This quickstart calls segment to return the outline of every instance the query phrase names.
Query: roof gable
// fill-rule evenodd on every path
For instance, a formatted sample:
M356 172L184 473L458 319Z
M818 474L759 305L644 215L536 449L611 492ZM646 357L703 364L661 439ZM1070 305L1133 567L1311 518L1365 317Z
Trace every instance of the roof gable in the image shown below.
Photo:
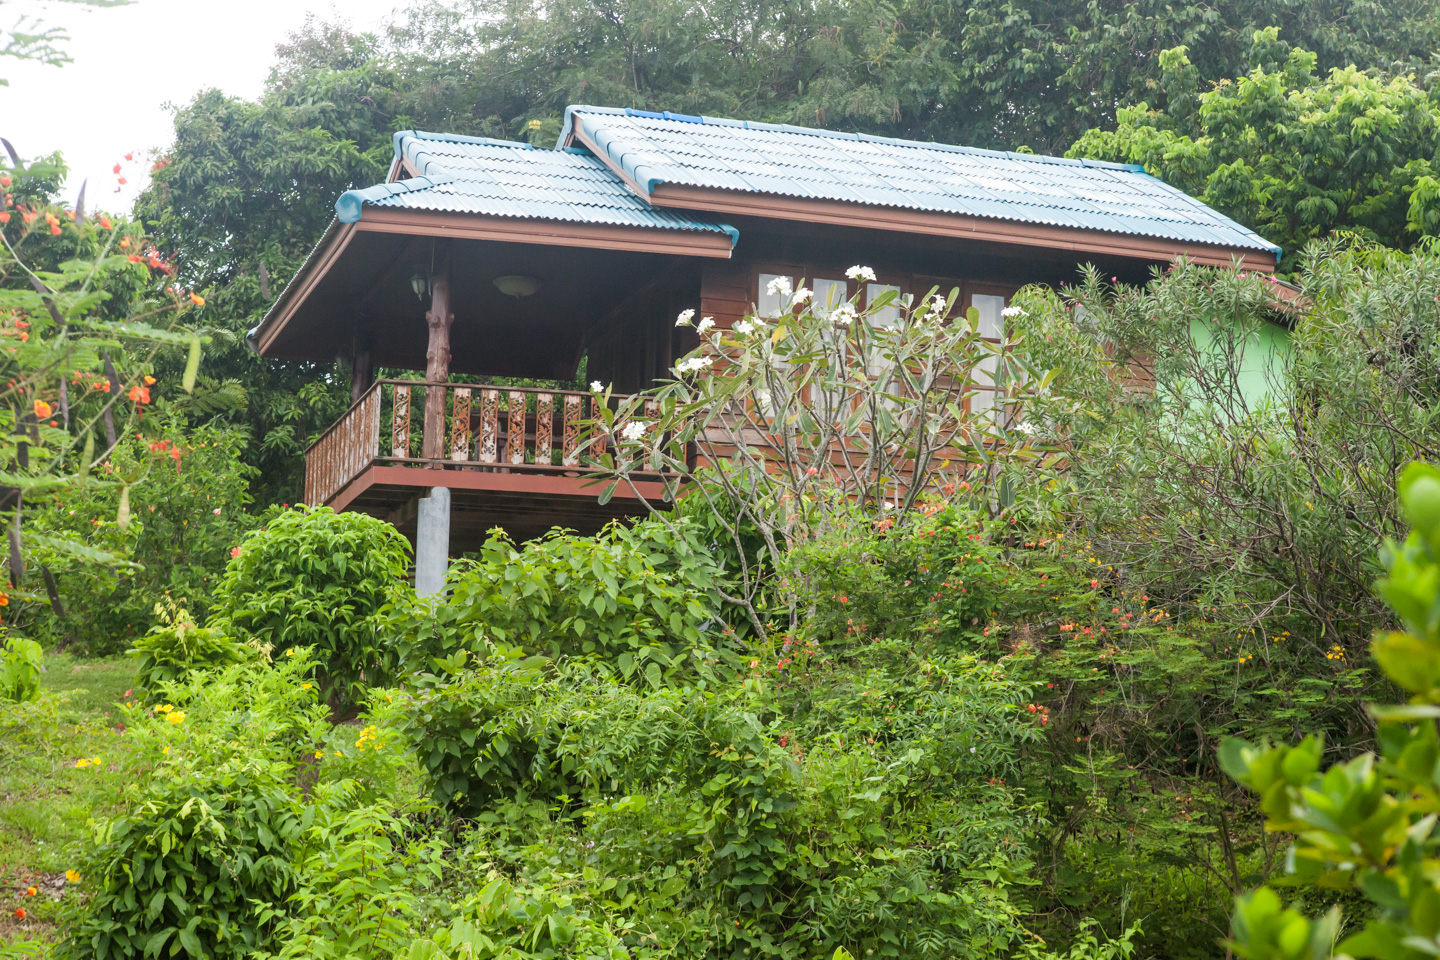
M703 216L655 208L632 193L616 173L587 150L538 150L525 143L406 130L394 135L395 158L418 175L343 193L336 202L337 217L343 224L360 221L366 206L383 207L618 226L721 233L730 235L732 245L738 235L734 228Z
M1141 166L1013 153L765 123L581 105L567 107L560 146L580 140L647 196L661 184L955 214L1028 224L1106 232L1280 254L1280 248L1226 216L1144 172Z

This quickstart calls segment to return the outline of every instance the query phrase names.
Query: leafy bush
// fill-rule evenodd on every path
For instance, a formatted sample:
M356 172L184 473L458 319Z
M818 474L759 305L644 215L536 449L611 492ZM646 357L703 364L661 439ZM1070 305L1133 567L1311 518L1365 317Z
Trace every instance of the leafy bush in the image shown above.
M106 479L144 477L126 493L128 523L120 523L121 485L97 482L68 492L63 498L37 501L29 522L31 547L37 560L51 568L64 616L49 606L30 606L34 630L56 644L69 639L98 654L122 651L156 623L155 603L163 598L187 608L203 623L233 548L262 521L246 511L252 472L242 461L245 437L235 432L210 427L187 433L180 424L152 418L146 424L155 431L124 439L98 474ZM74 540L83 541L84 549L73 547Z
M299 806L286 788L283 772L271 763L235 759L184 778L156 778L125 814L97 827L81 872L92 884L91 902L56 955L63 958L133 958L142 956L247 957L270 947L285 902L298 886L291 850L303 827Z
M390 957L409 940L418 911L417 895L422 888L439 877L441 844L436 840L410 842L406 837L415 824L395 816L383 807L344 804L317 808L314 825L307 831L298 870L304 884L290 897L290 907L294 913L278 955L281 960L309 960L313 958Z
M0 641L0 701L23 702L35 700L40 696L40 676L42 669L42 651L40 645L32 640L16 637L7 637Z
M1002 597L1009 600L1007 616L1020 616L1003 583L1018 572L990 535L1000 524L963 505L936 499L923 501L914 512L877 521L862 514L835 517L826 536L794 547L786 556L781 575L796 582L795 592L811 612L801 632L802 637L849 643L870 642L876 637L927 635L954 649L957 644L983 645Z
M242 542L219 587L211 625L271 645L274 652L283 653L300 646L314 647L327 681L344 700L365 682L379 683L395 666L391 649L381 638L382 610L407 594L408 544L391 525L360 513L336 513L325 507L284 511Z
M256 649L231 638L216 628L196 626L188 611L180 607L162 602L156 604L159 622L126 653L136 660L136 687L157 696L162 684L180 680L193 670L231 666L254 658L259 654Z
M476 638L485 637L554 659L584 659L623 678L653 684L688 681L705 672L729 644L729 630L717 616L717 592L726 582L717 562L697 541L688 524L671 529L662 523L646 522L631 529L615 523L593 538L558 531L518 548L500 532L488 539L477 562L459 566L453 576L450 600L405 628L416 651L406 656L415 667L423 666L418 651L443 654L464 649L483 650Z
M816 663L813 679L770 681L759 667L746 682L715 690L635 687L578 665L553 670L516 652L422 681L414 698L399 708L437 796L487 826L483 845L515 888L492 894L561 915L550 926L519 923L554 939L574 914L604 917L631 951L657 946L687 957L751 950L751 956L828 957L842 944L881 956L1000 955L1023 940L1005 889L1029 867L1019 838L1034 815L1003 781L1018 774L1018 747L1039 737L1039 724L1016 706L1027 693L1000 668L965 657L914 656L912 642L888 642L863 648L854 664ZM480 934L498 943L522 931L498 930L494 905L454 927L447 950Z
M1377 592L1399 616L1406 630L1376 632L1371 651L1384 674L1410 697L1405 705L1375 708L1379 757L1369 751L1321 770L1326 748L1320 735L1291 746L1227 739L1220 752L1227 771L1258 794L1268 829L1294 837L1287 861L1288 883L1354 889L1370 900L1371 916L1363 927L1335 945L1341 919L1339 906L1315 921L1286 905L1266 886L1238 899L1232 925L1233 947L1246 960L1320 960L1335 954L1381 960L1409 960L1432 945L1440 931L1440 860L1436 855L1435 797L1440 793L1440 617L1440 471L1428 464L1412 463L1399 478L1399 494L1405 518L1413 528L1403 543L1387 542L1381 556L1388 575L1377 583Z

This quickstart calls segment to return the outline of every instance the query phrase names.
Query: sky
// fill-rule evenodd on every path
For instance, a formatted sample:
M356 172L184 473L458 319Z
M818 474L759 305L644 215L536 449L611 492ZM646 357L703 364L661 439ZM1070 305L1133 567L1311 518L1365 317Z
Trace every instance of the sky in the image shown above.
M82 180L87 178L86 207L125 212L148 178L147 150L166 147L171 139L171 107L188 103L198 91L216 86L228 94L252 98L259 96L272 63L274 46L303 25L309 13L328 20L343 19L359 30L377 29L387 21L400 0L138 0L125 7L95 9L52 0L0 0L0 21L8 29L22 13L65 28L72 39L64 47L73 62L57 67L0 58L0 74L10 85L0 87L0 132L26 160L60 149L72 169L64 197L73 204ZM120 161L127 184L120 188L112 167ZM124 154L133 152L134 162L124 163Z

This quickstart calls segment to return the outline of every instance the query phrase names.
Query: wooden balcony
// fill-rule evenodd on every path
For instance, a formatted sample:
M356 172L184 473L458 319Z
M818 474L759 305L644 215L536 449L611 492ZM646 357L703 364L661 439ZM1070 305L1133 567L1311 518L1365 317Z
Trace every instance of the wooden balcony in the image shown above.
M593 428L601 399L583 392L416 381L379 380L306 450L305 503L364 512L390 521L408 535L413 534L418 498L433 486L450 488L452 500L451 531L452 554L477 548L490 528L501 525L518 541L539 535L556 525L590 534L612 519L643 515L646 508L623 484L605 506L597 501L605 484L591 477L593 460L604 453L606 438ZM662 488L659 476L636 484L653 502L660 503ZM427 438L426 424L437 434ZM624 398L611 397L612 407Z

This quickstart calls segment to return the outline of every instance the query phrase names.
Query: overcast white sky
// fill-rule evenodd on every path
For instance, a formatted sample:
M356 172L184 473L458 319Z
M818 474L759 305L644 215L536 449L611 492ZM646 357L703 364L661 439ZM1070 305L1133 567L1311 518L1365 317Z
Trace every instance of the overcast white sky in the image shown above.
M65 48L74 61L57 68L0 57L0 73L10 84L0 87L0 131L26 160L60 149L73 170L67 192L71 203L82 179L88 177L87 208L125 211L144 181L148 166L141 151L167 145L171 139L170 104L183 105L202 89L216 86L228 93L253 98L259 95L272 62L274 46L303 24L309 12L326 19L346 18L358 30L376 29L388 20L399 0L141 0L123 8L93 9L51 0L0 0L0 15L8 28L23 13L66 27L72 38ZM137 161L126 170L128 183L119 194L112 166L133 150Z

